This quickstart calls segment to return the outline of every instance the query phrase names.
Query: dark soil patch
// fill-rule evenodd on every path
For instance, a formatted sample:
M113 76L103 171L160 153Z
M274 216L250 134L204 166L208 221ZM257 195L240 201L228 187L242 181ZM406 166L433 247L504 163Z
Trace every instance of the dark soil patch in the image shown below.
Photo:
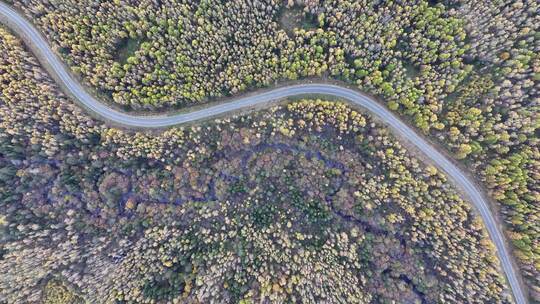
M419 67L418 67L409 61L403 61L403 67L405 68L407 77L411 78L412 79L416 78L420 73L420 71Z
M144 40L142 37L134 38L124 38L119 41L116 46L116 51L114 59L117 62L124 64L126 63L128 58L134 55L136 51L137 51Z
M304 12L302 8L297 6L290 8L284 8L279 11L278 16L279 23L281 26L289 36L293 36L295 29L301 29L310 30L319 28L318 23L317 16L309 13Z

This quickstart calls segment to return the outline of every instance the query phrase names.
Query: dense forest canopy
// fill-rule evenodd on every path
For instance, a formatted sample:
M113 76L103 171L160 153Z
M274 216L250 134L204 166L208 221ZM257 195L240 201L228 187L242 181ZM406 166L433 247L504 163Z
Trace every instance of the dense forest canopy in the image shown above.
M342 105L320 101L304 101L266 111L190 128L175 128L156 135L112 129L87 116L62 94L18 39L0 28L0 169L2 246L0 250L0 269L20 268L20 281L0 281L0 299L8 294L22 301L40 297L77 299L92 290L93 296L166 301L167 297L199 300L212 295L224 300L250 301L266 295L275 299L330 299L332 291L351 295L350 302L402 299L449 302L505 302L504 287L491 247L478 220L437 170L413 159L384 129L367 116ZM11 2L37 25L72 71L106 101L133 111L185 108L273 84L312 78L339 80L376 96L449 151L478 177L495 203L533 299L540 300L540 153L539 148L540 22L538 1L370 1L366 0L292 1L152 1L87 1L19 0ZM340 276L335 286L318 286L320 294L298 294L299 290L311 290L315 277L289 284L290 274L306 265L294 264L263 274L248 271L232 278L221 272L199 286L196 277L213 272L214 262L226 262L224 270L251 264L245 238L240 234L215 240L217 226L236 231L252 228L249 221L262 222L273 220L258 237L271 243L260 245L262 265L286 263L265 250L290 250L291 258L308 243L295 235L326 235L321 249L309 260L321 267L321 276ZM149 241L161 245L162 261L150 251L113 260L114 251L149 247ZM353 248L382 252L390 261L363 259L361 253L337 257L331 254ZM314 213L315 220L302 219L295 223L279 222L292 212ZM94 278L102 271L111 271L110 281L120 285L109 291ZM265 161L243 164L244 154L267 160L286 171L277 174ZM223 156L223 140L234 138L230 151L237 151L239 159ZM158 272L124 272L138 262ZM271 184L295 188L301 198L297 204L292 190L264 189ZM164 257L174 251L190 258L171 262ZM320 180L302 180L302 170L316 172ZM219 295L209 293L209 287L227 283ZM221 176L229 166L249 170ZM338 284L354 278L357 289ZM257 286L246 287L245 282L261 276ZM321 188L328 192L305 194L307 188ZM272 192L277 204L270 209L267 194ZM275 274L290 271L284 284ZM122 275L132 278L132 285L118 280ZM185 184L166 184L177 176ZM275 161L274 152L291 157ZM440 256L455 251L466 255ZM193 223L193 230L186 230L186 223ZM340 273L324 272L325 266ZM32 250L46 250L39 256ZM247 207L238 211L237 203Z
M35 302L41 297L47 301L68 301L115 302L217 301L250 303L263 299L274 301L317 301L364 303L376 301L506 303L509 295L492 245L479 219L436 168L414 159L386 128L342 103L318 100L301 100L269 110L182 128L174 128L157 135L114 130L89 118L62 95L16 38L2 29L0 44L10 60L1 63L8 71L1 80L9 85L2 91L1 174L2 257L0 261L0 299L10 302Z

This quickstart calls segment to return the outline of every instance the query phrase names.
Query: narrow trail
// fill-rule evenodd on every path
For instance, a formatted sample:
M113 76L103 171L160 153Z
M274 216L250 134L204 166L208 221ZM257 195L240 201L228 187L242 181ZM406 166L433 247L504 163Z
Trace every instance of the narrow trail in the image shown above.
M111 108L88 93L84 88L70 73L37 29L24 17L9 5L0 1L0 21L21 37L47 70L65 91L84 107L98 116L115 123L129 127L144 128L161 128L204 119L231 112L255 106L267 106L288 97L312 94L322 94L337 97L357 106L362 107L393 129L394 133L397 137L405 139L417 148L426 158L430 160L447 174L456 186L464 192L477 209L483 220L489 234L496 247L498 256L515 300L516 304L523 304L527 303L526 297L519 280L519 271L513 264L504 240L503 234L498 227L494 216L488 206L488 201L465 173L421 136L389 110L370 97L353 90L335 85L318 83L293 85L279 88L261 93L235 99L223 104L213 105L186 113L170 115L157 115L153 116L133 115Z

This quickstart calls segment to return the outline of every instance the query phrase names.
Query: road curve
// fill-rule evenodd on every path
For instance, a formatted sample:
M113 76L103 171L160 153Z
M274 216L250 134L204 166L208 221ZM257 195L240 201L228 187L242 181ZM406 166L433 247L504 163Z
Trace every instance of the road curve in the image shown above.
M454 164L396 116L373 99L356 91L335 85L323 84L303 84L284 87L268 91L257 95L236 99L229 102L186 113L173 115L141 116L132 115L115 110L91 96L69 72L52 50L44 38L32 24L7 4L0 2L0 21L6 25L28 42L28 46L47 68L54 78L61 83L69 95L73 96L83 105L91 111L106 119L119 124L140 128L155 128L175 125L198 120L256 105L269 104L284 98L306 94L322 94L335 96L366 109L379 118L393 129L397 136L407 139L430 159L452 179L456 185L464 191L480 213L489 234L497 249L497 253L517 304L525 304L527 301L518 279L518 272L510 258L510 254L505 246L502 232L499 230L493 215L488 207L488 202L470 179Z

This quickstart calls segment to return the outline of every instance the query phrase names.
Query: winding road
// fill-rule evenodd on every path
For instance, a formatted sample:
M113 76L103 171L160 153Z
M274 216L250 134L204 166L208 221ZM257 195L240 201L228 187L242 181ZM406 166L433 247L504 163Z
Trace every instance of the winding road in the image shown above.
M479 212L490 236L497 249L497 253L511 289L516 303L525 304L527 300L518 278L519 272L512 262L502 234L488 206L488 202L467 175L436 149L425 139L408 126L389 110L382 106L375 100L356 91L335 85L325 84L302 84L283 87L252 96L240 98L224 103L186 113L172 115L142 116L131 115L114 109L101 102L88 93L78 81L73 77L42 36L34 26L12 7L0 1L0 22L7 26L21 37L47 70L61 85L68 94L72 96L85 107L96 114L115 123L138 128L155 128L171 126L194 121L258 105L267 105L287 97L309 94L321 94L334 96L345 100L370 112L392 128L396 136L406 139L436 165L445 172L458 187L466 193Z

